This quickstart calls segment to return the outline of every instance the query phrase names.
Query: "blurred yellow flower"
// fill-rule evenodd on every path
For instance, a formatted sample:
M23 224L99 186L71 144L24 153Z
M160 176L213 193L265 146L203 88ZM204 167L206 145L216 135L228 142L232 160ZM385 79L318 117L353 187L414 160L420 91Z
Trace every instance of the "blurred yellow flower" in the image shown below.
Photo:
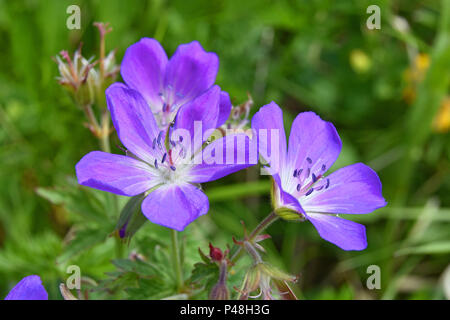
M350 64L354 70L358 73L364 73L368 72L371 68L372 64L372 62L369 56L363 51L359 49L355 49L351 51L350 56Z
M434 131L442 133L447 132L450 130L450 96L447 96L443 101L437 115L436 116L433 123L433 127Z

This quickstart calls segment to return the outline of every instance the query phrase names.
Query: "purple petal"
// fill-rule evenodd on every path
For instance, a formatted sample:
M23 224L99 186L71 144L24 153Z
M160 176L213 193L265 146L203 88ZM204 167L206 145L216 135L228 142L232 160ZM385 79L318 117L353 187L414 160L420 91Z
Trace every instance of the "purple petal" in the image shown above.
M220 92L221 92L219 86L214 86L193 100L183 105L178 111L175 121L174 129L184 129L189 131L192 141L197 140L200 145L208 138L203 136L205 132L210 129L215 129L218 119L219 114Z
M206 214L209 209L209 204L207 196L201 190L194 186L189 184L185 184L181 186L175 185L165 185L158 188L151 192L144 200L142 206L142 213L152 222L175 230L182 231L188 225L200 216Z
M164 94L167 98L170 105L181 105L194 98L202 93L214 84L218 70L219 64L219 59L215 53L206 52L197 41L179 46L167 65L165 79L165 90Z
M274 195L277 199L278 203L277 202L278 207L286 207L294 210L298 212L298 213L305 214L304 210L297 199L290 194L284 191L282 187L280 177L278 173L276 173L272 175L272 176L276 184L276 188L275 190L276 194Z
M252 118L252 128L258 136L258 149L262 157L269 162L274 172L278 172L283 166L284 160L286 156L286 139L283 121L283 114L281 108L274 102L271 103L262 107ZM272 145L272 141L271 136L278 137L275 141L276 144Z
M106 94L108 107L111 113L112 120L120 140L128 150L141 159L149 163L153 163L155 157L159 159L162 155L162 151L158 148L153 148L153 141L159 134L159 130L153 115L150 109L140 94L135 90L128 88L124 85L119 83L115 83L106 90Z
M295 169L303 169L303 174L308 171L317 175L325 173L323 169L328 170L336 160L341 150L342 144L335 128L332 123L324 121L313 112L303 112L298 115L293 123L289 139L288 160L286 166L288 170L283 173L283 180L288 179L291 177ZM303 179L303 185L311 182L313 178L312 173L307 177Z
M327 214L313 213L308 213L307 216L308 220L313 224L322 238L336 245L344 250L364 250L367 246L366 234L364 225L359 224L351 221Z
M163 89L163 84L166 66L168 61L167 55L157 40L149 38L143 38L138 42L130 46L125 53L121 66L121 74L124 80L130 88L137 90L142 96L154 112L161 111L163 102L160 95Z
M302 205L307 212L339 213L348 214L362 214L369 213L379 208L383 207L387 204L382 195L382 186L378 176L371 168L361 163L357 163L340 169L330 175L322 180L322 186L325 182L329 186L300 199ZM329 182L325 181L329 178Z
M224 91L222 91L220 95L219 112L218 121L216 125L216 128L218 128L224 124L228 119L229 118L232 107L231 101L228 93Z
M8 294L4 300L48 300L48 294L45 289L39 276L35 275L31 275L22 279Z
M157 183L151 170L150 166L141 161L126 156L118 155L97 151L93 151L83 157L76 166L76 171L78 183L82 185L105 191L121 195L130 196L134 196L142 193L152 188Z
M251 141L247 135L243 134L236 134L234 135L228 135L214 141L204 148L202 152L202 162L192 168L189 174L190 176L190 181L196 183L201 183L213 181L258 163L256 146L252 145Z

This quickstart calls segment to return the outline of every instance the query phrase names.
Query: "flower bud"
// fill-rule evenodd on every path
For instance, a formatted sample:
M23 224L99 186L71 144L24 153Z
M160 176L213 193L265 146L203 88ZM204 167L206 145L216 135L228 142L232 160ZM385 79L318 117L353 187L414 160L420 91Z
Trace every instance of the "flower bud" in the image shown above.
M222 251L221 250L221 249L214 247L210 242L209 244L210 252L210 256L213 261L217 261L218 262L222 261L222 260L224 256Z
M134 235L147 220L145 216L141 213L141 204L144 198L143 194L138 196L132 197L130 199L122 210L116 227L116 231L121 239L130 238Z
M69 91L79 106L91 105L95 99L95 95L97 91L98 83L98 75L94 68L95 62L93 64L89 58L89 60L84 58L81 53L81 47L76 50L73 56L73 60L69 55L68 52L64 50L60 52L60 56L56 56L55 58L60 74L58 78L59 83Z
M212 300L228 300L229 298L229 293L228 289L226 285L227 275L228 270L226 260L223 260L220 267L219 279L215 286L212 288L209 297Z

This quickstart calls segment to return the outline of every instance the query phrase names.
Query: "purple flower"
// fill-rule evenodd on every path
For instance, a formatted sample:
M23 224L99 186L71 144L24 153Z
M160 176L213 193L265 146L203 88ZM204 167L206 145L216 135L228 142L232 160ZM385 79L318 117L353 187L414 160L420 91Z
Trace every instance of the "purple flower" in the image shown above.
M83 185L125 196L147 195L141 205L142 213L154 223L181 231L196 218L207 213L209 206L208 198L196 184L215 180L256 163L249 158L250 142L245 134L228 135L212 142L202 149L210 132L216 128L220 116L221 92L219 86L214 86L180 107L173 125L166 130L160 130L150 108L139 92L122 84L115 83L106 90L107 104L119 138L128 151L125 156L95 151L84 156L76 166L77 181ZM232 161L226 161L230 155Z
M45 289L42 284L40 277L36 275L31 275L22 279L8 294L5 298L5 300L48 300L48 295Z
M314 225L321 237L345 250L364 250L367 245L365 227L360 224L340 218L336 214L363 214L368 213L387 205L382 195L382 186L377 174L369 167L361 163L354 164L340 169L325 177L326 171L332 166L341 151L342 143L332 123L324 121L318 116L312 112L300 113L293 122L289 139L289 147L287 149L282 112L278 105L273 102L259 110L254 116L252 122L252 128L257 131L263 129L279 132L278 141L267 142L267 139L259 139L259 151L271 151L270 171L276 183L275 194L276 209L287 208L296 212ZM278 152L279 158L271 157Z
M219 65L219 59L215 53L205 52L197 41L180 45L173 56L169 60L163 48L157 40L149 38L144 38L130 46L126 52L121 65L121 74L128 87L139 92L154 114L159 128L165 128L171 122L180 106L196 98L212 87L215 81ZM227 119L231 110L231 103L227 92L220 92L219 115L216 128L223 124Z

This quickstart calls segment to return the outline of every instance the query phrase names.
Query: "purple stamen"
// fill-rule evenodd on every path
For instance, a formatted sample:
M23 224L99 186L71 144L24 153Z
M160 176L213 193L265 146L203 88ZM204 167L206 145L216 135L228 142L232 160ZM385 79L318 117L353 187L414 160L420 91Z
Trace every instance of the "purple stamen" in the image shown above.
M293 175L293 177L297 177L297 171L298 173L297 169L295 169Z
M312 162L311 158L307 157L306 159L309 164L313 163Z
M312 169L308 168L307 171L305 179L307 179L309 177L311 170Z
M154 138L152 144L152 149L155 149L156 143L156 138Z
M324 163L321 168L322 171L325 171L326 170L326 166Z
M312 181L314 184L317 180L317 178L315 174L313 172L312 175Z
M328 178L326 184L325 189L327 189L328 188L330 184L330 180Z
M304 195L306 196L310 195L314 190L312 187L311 189L309 189L307 193Z
M155 159L154 164L155 168L158 169L158 164L157 159Z
M170 166L170 168L173 172L174 171L176 170L175 166Z
M298 192L299 190L300 192L301 187L300 183L299 185L298 183L296 188Z
M163 155L161 163L164 163L167 156L167 153L163 153L165 154Z

